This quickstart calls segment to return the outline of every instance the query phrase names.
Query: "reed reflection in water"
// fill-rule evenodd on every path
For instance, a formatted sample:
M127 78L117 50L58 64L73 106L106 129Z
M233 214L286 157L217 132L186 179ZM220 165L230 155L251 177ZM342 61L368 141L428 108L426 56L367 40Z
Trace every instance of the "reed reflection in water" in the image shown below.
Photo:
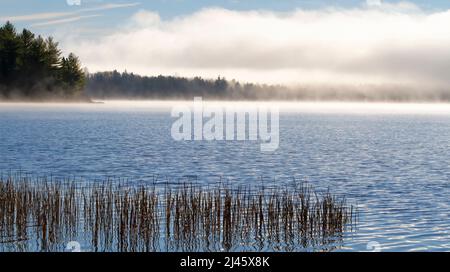
M208 186L187 182L178 184L146 183L135 183L118 181L90 182L75 180L56 180L49 178L36 179L15 175L0 179L0 251L64 251L68 242L77 240L85 251L118 251L122 252L155 251L327 251L339 248L343 242L343 233L353 230L357 213L344 197L335 196L329 192L317 193L309 184L301 182L277 187L216 185Z

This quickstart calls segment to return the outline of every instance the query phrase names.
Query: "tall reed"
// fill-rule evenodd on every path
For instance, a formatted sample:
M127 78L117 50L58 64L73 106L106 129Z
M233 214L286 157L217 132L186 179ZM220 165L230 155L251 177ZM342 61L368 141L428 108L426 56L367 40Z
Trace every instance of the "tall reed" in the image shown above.
M236 187L220 184L208 187L193 183L169 184L135 184L110 181L102 182L87 182L71 180L58 181L50 178L36 179L17 175L0 179L0 251L63 251L69 241L78 240L86 251L255 251L261 250L280 251L307 250L332 250L341 243L344 235L354 223L356 215L352 206L347 204L346 198L333 195L329 192L316 193L310 185L303 183L281 187L266 188L259 186Z

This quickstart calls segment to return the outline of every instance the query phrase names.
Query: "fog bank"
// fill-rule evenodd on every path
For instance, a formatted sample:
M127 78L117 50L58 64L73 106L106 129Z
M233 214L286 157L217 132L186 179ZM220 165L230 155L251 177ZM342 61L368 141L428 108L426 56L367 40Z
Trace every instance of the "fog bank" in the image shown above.
M219 8L208 8L186 16L163 21L156 12L143 10L135 14L126 25L112 34L84 40L79 37L67 35L63 40L64 48L80 55L82 61L92 72L118 69L130 71L144 75L160 75L198 76L215 78L219 75L238 80L273 84L306 85L310 86L335 85L357 86L364 85L413 87L419 90L437 90L448 89L450 82L448 74L450 67L450 11L424 11L410 3L386 4L377 1L368 5L350 9L332 8L313 10L298 10L282 13L267 11L235 11Z

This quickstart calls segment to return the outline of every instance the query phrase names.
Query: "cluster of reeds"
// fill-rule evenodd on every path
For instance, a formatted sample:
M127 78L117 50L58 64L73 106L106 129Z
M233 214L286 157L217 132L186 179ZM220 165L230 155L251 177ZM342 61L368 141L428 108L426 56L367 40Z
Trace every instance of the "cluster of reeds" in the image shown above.
M220 185L208 187L185 183L180 185L142 184L130 186L117 182L90 183L71 181L58 181L42 179L32 181L28 178L20 177L0 178L0 250L7 251L17 250L34 251L43 251L64 250L67 243L74 240L79 241L85 250L102 251L243 251L262 250L287 251L307 249L312 250L331 250L341 242L343 235L354 222L353 208L346 203L345 198L339 198L328 192L320 194L315 193L309 185L304 183L282 188L266 188L236 187Z
M50 181L46 179L42 179L35 183L29 179L25 178L17 180L17 177L7 177L9 178L0 180L0 243L10 246L16 244L24 247L23 250L28 250L27 243L20 243L36 239L40 240L42 249L51 250L54 245L64 242L66 238L74 237L77 230L79 221L78 218L80 211L78 205L77 191L75 187L75 183L66 181Z

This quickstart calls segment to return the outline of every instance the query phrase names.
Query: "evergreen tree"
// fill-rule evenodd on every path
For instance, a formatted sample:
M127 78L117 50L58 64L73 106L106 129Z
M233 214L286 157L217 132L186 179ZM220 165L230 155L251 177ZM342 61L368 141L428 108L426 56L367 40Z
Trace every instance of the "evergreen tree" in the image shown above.
M71 52L67 58L62 58L60 70L60 79L63 84L64 89L66 90L68 95L76 95L80 93L84 86L85 80L85 76L84 72L81 68L80 62L77 56L72 53Z
M16 31L13 25L9 21L2 27L0 27L0 81L5 87L6 95L9 95L8 90L13 82L14 82L17 70L17 62L19 45L19 41L17 37Z
M61 52L57 43L50 37L46 39L40 36L35 36L31 31L24 29L19 35L11 23L7 22L4 26L0 27L0 96L8 98L15 96L24 96L31 99L54 98L69 98L78 94L84 88L85 76L78 59L74 54L70 54L67 58L61 58Z

